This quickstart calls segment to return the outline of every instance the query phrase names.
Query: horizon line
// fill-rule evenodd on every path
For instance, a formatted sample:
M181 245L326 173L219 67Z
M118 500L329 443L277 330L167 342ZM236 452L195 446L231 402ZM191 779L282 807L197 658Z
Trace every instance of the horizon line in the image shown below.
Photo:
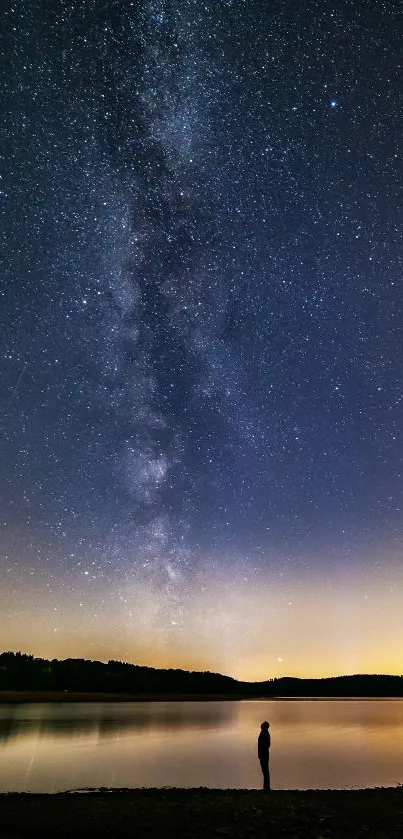
M208 674L230 679L239 684L248 684L253 685L287 679L293 679L301 681L320 681L333 679L354 678L363 678L367 677L376 678L403 678L403 674L379 673L348 673L325 676L298 676L290 675L269 677L263 679L251 680L239 679L233 676L213 670L191 670L181 667L159 667L111 658L106 661L94 658L95 659L77 657L57 658L50 659L30 653L8 649L0 652L0 656L8 654L31 657L38 660L51 661L84 661L94 663L99 663L106 666L111 662L124 665L165 672L174 671L178 672Z

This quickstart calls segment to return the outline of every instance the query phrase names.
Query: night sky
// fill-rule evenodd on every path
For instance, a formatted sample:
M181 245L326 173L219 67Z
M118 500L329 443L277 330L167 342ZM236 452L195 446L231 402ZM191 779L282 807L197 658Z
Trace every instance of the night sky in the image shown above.
M3 91L0 412L0 647L51 657L117 658L142 664L218 670L244 679L365 672L402 673L403 491L403 10L401 2L259 0L5 0L2 15Z

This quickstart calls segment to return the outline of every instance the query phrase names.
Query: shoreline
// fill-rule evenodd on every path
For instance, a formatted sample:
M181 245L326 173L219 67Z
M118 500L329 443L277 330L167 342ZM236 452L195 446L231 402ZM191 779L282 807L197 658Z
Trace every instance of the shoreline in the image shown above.
M13 838L29 836L54 837L116 837L183 837L187 839L209 839L225 836L241 839L251 837L276 839L283 836L299 839L360 839L367 835L374 839L400 839L403 832L403 789L398 787L355 790L273 790L269 793L258 790L222 790L202 788L116 789L85 790L50 794L20 793L5 793L0 795L0 836Z
M0 691L0 704L14 703L57 702L61 703L78 702L120 702L197 701L238 701L252 698L266 701L267 697L251 697L243 695L190 694L169 694L165 693L157 694L140 694L90 692L62 691Z
M308 696L274 696L239 694L209 694L163 693L159 694L153 693L139 693L135 694L68 691L7 690L0 692L0 704L20 704L42 702L62 703L119 702L178 702L249 701L258 701L262 702L279 701L360 701L403 701L403 696Z

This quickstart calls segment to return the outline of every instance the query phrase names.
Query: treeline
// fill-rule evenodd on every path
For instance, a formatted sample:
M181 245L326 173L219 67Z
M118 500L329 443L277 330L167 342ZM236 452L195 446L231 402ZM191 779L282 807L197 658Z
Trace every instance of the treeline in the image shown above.
M254 688L258 686L264 695L282 697L403 697L403 676L368 674L352 675L318 679L303 679L287 677L271 680L265 683L254 683Z
M18 652L5 652L0 655L0 690L63 691L94 693L164 695L175 694L246 697L344 697L348 696L363 697L403 697L403 676L379 675L357 675L318 679L279 678L260 682L242 682L220 674L208 672L191 672L178 669L158 669L111 660L106 663L83 659L49 660Z
M0 690L40 690L85 692L151 694L232 694L239 693L238 682L230 677L208 672L190 672L178 669L163 670L111 660L106 663L84 659L48 660L21 653L5 652L0 655Z

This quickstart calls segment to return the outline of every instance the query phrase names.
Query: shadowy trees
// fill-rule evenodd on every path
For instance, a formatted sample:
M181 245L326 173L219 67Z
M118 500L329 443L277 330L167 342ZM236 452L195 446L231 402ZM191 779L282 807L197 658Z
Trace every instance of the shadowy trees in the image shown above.
M160 670L111 660L107 663L82 659L48 660L21 653L5 652L0 655L0 690L43 690L114 693L175 694L236 694L241 692L238 681L229 677L207 672L190 672L176 669Z
M230 677L210 672L191 672L178 669L158 669L111 660L106 663L83 659L49 660L18 652L5 652L0 654L0 690L43 690L101 693L154 695L158 694L219 695L274 698L293 697L403 696L403 676L379 675L357 675L320 679L283 678L251 683L238 681Z

